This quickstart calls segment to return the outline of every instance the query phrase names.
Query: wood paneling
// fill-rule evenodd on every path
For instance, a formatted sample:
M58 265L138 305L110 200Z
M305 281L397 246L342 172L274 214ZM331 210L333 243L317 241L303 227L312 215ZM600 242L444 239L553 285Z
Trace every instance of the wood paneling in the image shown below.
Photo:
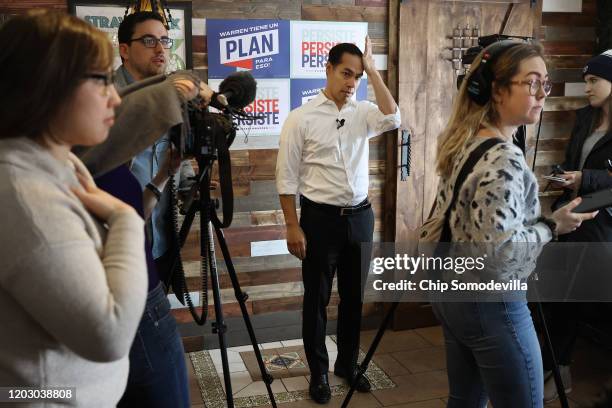
M557 41L542 41L541 43L544 49L545 55L592 55L595 48L595 44L593 40L589 41L569 41L559 40Z
M397 176L399 172L398 165L401 155L399 151L401 143L400 136L400 131L393 131L385 136L385 148L386 154L384 158L387 165L385 173L385 189L383 195L384 204L383 221L383 225L384 241L389 242L395 241L396 230L397 192ZM387 83L392 96L398 102L398 65L399 43L400 0L390 0L388 5L389 45L389 54L387 62Z
M565 111L574 110L578 109L587 105L589 103L585 97L550 97L546 99L544 110L545 112L556 111Z
M223 19L278 19L297 20L301 19L301 0L285 0L280 7L278 2L266 0L235 0L231 1L219 0L192 0L193 17L198 18Z
M588 15L580 13L543 13L542 22L543 26L576 27L593 27L595 24L595 17L592 15Z
M48 8L60 10L67 10L67 2L64 0L21 0L17 1L9 0L0 0L0 13L11 14L20 14L25 12L30 9L37 8Z
M340 5L328 6L310 5L302 5L302 20L330 21L351 21L360 22L364 21L386 23L387 21L387 7L381 7L352 6Z
M582 82L582 69L594 50L595 34L595 0L584 0L582 13L544 13L540 33L542 37L549 71L551 78L555 83L551 97L547 98L542 121L541 131L534 171L540 183L540 194L541 206L543 214L549 214L551 205L561 192L555 190L549 182L541 177L550 173L552 165L562 163L564 159L566 146L568 142L575 119L575 110L589 103L585 98L573 97L564 96L565 82Z

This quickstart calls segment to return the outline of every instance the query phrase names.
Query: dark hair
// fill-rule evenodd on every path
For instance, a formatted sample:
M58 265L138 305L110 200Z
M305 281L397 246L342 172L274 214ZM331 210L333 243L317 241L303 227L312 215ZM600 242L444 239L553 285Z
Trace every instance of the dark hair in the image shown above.
M131 14L127 15L122 21L119 26L118 33L118 40L119 44L126 43L130 40L134 33L136 25L143 22L150 20L156 20L160 22L165 26L167 26L162 16L155 12L147 11L141 11Z
M342 57L344 53L348 53L362 58L363 54L359 48L355 44L351 43L340 43L332 47L329 53L328 62L333 66L335 66L341 62Z
M0 75L0 138L23 136L36 138L49 129L50 123L58 112L74 93L81 83L82 78L89 72L106 72L112 67L113 57L113 49L107 34L97 29L87 22L67 14L49 10L33 10L24 15L12 17L0 29Z

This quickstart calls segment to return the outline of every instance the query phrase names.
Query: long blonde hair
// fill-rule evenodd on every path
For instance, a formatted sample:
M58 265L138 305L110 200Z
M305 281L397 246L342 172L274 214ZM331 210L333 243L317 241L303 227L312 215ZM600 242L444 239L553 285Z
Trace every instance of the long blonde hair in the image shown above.
M457 155L471 138L476 135L482 126L496 126L499 119L499 116L492 98L484 105L479 105L470 98L467 91L467 86L469 82L469 74L463 81L453 104L451 116L448 124L439 137L440 142L438 146L436 168L439 175L446 177L450 175ZM495 88L510 88L510 83L513 77L519 72L520 64L523 60L535 57L543 57L542 47L538 44L519 43L504 51L494 61L489 61L493 75ZM471 67L471 72L475 71L480 64L485 50L483 50L475 59Z

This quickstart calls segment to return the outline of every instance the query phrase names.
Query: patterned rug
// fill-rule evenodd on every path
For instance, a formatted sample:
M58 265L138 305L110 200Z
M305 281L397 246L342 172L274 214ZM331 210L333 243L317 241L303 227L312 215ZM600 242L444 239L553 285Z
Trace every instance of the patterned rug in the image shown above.
M220 376L217 372L210 354L206 350L202 351L189 353L204 403L207 408L222 408L227 406L225 394ZM288 377L308 375L308 369L303 360L303 348L295 346L262 350L262 357L269 373L275 378L274 383ZM392 381L375 363L371 361L366 374L372 385L372 390L388 389L396 386ZM264 390L262 394L234 397L235 408L256 407L269 404L271 399ZM298 390L274 393L276 404L293 402L310 398L307 388ZM253 365L254 351L240 353L251 376L253 381L261 381L260 371ZM339 396L345 394L348 390L348 385L342 384L330 385L332 396ZM359 356L359 362L366 356L360 349Z

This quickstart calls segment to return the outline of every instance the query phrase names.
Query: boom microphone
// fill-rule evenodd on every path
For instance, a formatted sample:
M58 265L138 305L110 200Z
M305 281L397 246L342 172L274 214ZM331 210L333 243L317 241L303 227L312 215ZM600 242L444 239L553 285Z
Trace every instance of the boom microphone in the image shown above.
M231 74L222 81L219 87L219 92L213 94L210 105L218 109L223 109L229 106L236 109L242 109L254 101L256 94L256 81L249 72L243 71Z

